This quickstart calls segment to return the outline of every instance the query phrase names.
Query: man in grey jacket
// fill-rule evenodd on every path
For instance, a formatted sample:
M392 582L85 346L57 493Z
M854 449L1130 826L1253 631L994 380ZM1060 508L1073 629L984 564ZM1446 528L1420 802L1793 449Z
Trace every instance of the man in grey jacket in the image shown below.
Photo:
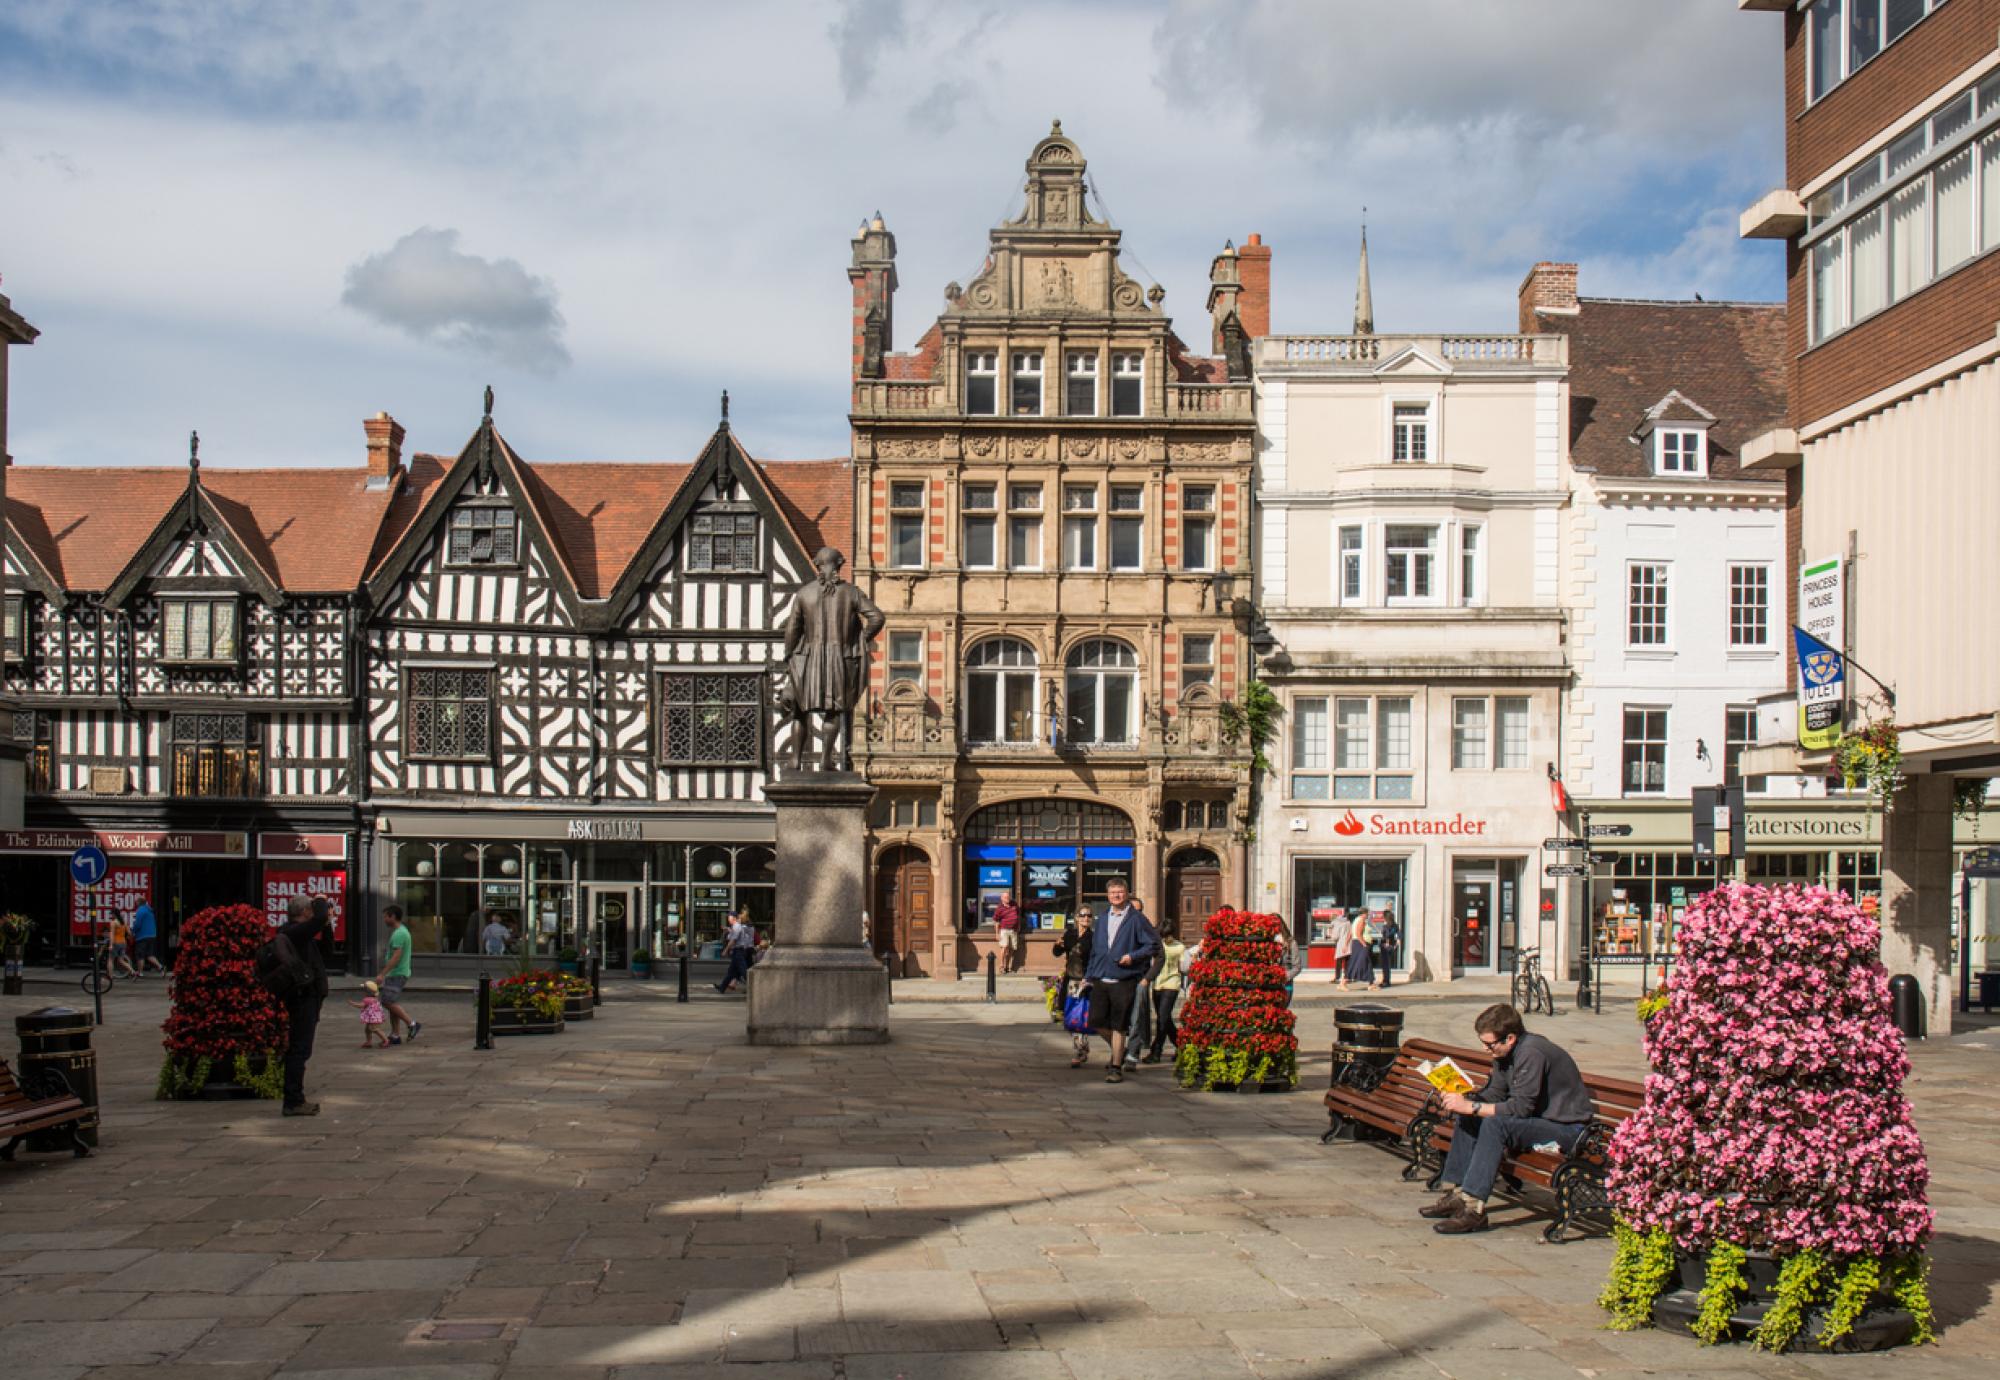
M1475 1020L1475 1033L1496 1062L1487 1083L1475 1095L1441 1094L1441 1105L1459 1118L1440 1178L1444 1193L1437 1202L1420 1210L1420 1215L1435 1220L1434 1230L1447 1235L1487 1230L1486 1204L1504 1154L1548 1146L1566 1155L1582 1137L1594 1116L1593 1104L1572 1056L1546 1038L1526 1032L1517 1009L1501 1003L1484 1010Z

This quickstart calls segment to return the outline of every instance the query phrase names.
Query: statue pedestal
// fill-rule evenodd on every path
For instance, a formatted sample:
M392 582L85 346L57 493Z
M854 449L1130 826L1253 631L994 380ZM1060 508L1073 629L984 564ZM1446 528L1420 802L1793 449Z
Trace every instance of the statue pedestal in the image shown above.
M888 990L886 973L870 952L865 931L865 814L875 790L854 772L801 773L767 784L765 794L777 809L776 908L778 939L748 974L748 1037L751 1044L781 1046L883 1043L888 1039Z

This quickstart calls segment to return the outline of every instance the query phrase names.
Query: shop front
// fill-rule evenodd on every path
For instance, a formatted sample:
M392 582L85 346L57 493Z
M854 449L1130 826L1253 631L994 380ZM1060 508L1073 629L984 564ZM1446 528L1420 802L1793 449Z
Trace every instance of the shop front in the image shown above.
M1136 832L1129 815L1098 802L1053 798L1000 802L978 810L967 822L962 850L961 967L983 970L986 953L996 951L998 940L993 918L1004 892L1011 890L1021 914L1024 971L1054 973L1062 964L1052 947L1080 904L1088 902L1099 915L1104 914L1108 881L1123 877L1135 892ZM1160 914L1153 903L1165 899L1140 895L1150 914Z
M684 946L693 958L719 958L728 915L740 907L761 938L776 938L782 932L775 901L775 827L771 815L562 817L541 813L452 814L383 811L376 827L373 953L381 953L380 906L398 904L410 930L418 971L453 972L494 956L533 955L548 959L600 960L604 971L629 970L636 959L670 958ZM496 921L505 935L488 932Z

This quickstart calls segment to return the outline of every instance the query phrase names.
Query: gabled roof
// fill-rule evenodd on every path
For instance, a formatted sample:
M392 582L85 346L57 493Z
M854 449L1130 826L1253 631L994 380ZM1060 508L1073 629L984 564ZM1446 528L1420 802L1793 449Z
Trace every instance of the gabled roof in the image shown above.
M5 540L7 552L13 555L28 584L54 607L61 608L68 602L57 568L50 563L59 560L57 549L39 510L10 498L6 505Z
M209 517L243 553L242 560L288 593L350 593L359 586L392 496L387 490L368 490L365 468L230 469L207 465L200 472ZM185 466L70 467L15 465L7 471L7 527L65 591L107 592L189 495L189 469Z
M1761 481L1765 475L1743 472L1737 460L1744 442L1788 421L1784 304L1778 303L1635 301L1584 297L1574 313L1538 312L1537 329L1570 337L1571 457L1576 466L1610 477L1643 478L1652 475L1648 454L1634 439L1663 403L1673 408L1675 398L1700 401L1697 415L1714 418L1708 430L1708 475L1714 479Z
M233 556L247 586L269 606L284 603L284 592L277 579L269 548L248 508L240 502L210 493L199 479L199 470L191 468L183 494L161 517L145 541L141 543L104 590L109 604L123 604L161 559L182 541L189 531L213 532Z

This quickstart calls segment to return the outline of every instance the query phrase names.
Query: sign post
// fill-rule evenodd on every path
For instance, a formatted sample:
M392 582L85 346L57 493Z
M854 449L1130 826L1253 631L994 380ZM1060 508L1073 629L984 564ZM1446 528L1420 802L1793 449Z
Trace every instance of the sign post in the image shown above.
M74 887L87 891L97 886L109 872L109 861L103 849L94 844L86 844L75 849L69 857L69 868ZM94 1024L100 1026L104 1023L102 993L109 966L108 957L100 953L102 912L94 906L91 912L91 932L92 948Z

